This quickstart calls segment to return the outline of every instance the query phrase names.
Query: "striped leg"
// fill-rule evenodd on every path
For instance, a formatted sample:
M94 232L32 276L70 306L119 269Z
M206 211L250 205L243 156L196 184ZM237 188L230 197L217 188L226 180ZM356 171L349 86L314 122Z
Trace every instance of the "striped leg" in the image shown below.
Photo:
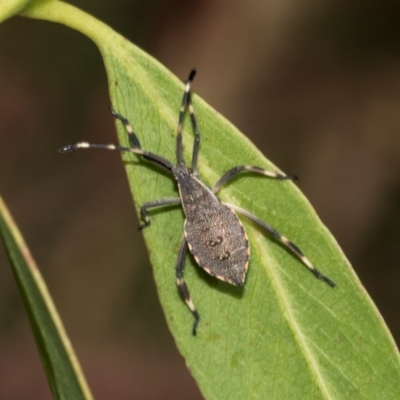
M200 316L193 303L186 282L184 281L183 274L185 265L185 261L187 249L187 244L185 238L183 238L181 244L178 256L176 271L176 280L178 289L185 302L193 315L194 319L194 322L192 330L192 334L195 336L197 333L197 327L199 322Z
M141 230L144 228L149 226L151 222L148 215L147 211L150 207L151 208L162 206L174 205L182 203L180 198L167 198L165 199L161 199L144 203L141 207L140 210L141 215L145 222L141 225L139 226L139 230Z
M267 232L286 246L293 254L297 256L310 271L319 279L324 281L332 287L334 287L335 283L327 277L321 274L311 263L308 259L298 247L288 239L282 235L270 226L249 212L241 208L234 205L229 204L228 206L238 213L241 214L254 222Z
M122 122L128 135L129 140L131 145L131 147L139 149L141 149L141 146L139 140L133 130L129 122L125 117L118 113L112 108L110 108L110 111L113 116L118 119Z
M196 73L196 69L192 69L186 82L184 93L182 100L180 109L179 113L177 133L177 160L179 165L184 162L183 156L182 133L182 128L184 116L189 97L190 97L190 87Z
M263 175L272 178L282 180L290 180L297 181L298 177L295 175L286 175L282 173L269 171L256 166L236 166L224 174L213 187L212 190L215 193L225 184L230 180L235 177L242 172L251 172Z
M191 99L191 96L189 92L188 97L188 107L191 120L193 129L194 129L195 135L192 156L192 169L194 174L197 175L197 171L198 157L200 145L200 134L195 113Z
M123 123L127 132L131 146L130 148L112 144L95 144L84 142L66 145L59 149L59 152L64 153L70 152L79 149L101 149L118 151L123 152L130 152L141 156L146 159L155 163L171 172L172 167L172 163L160 156L150 152L144 151L141 147L140 143L137 137L129 123L127 119L113 110L112 108L111 111L112 115Z

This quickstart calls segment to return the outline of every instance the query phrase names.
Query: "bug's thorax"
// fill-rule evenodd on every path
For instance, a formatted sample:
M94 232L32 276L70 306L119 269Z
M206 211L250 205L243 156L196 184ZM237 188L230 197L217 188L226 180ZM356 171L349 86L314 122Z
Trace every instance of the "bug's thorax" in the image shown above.
M190 219L197 216L207 217L210 212L215 212L217 208L221 206L219 199L215 195L205 184L200 181L199 177L194 174L193 171L184 164L179 164L173 167L172 171L177 182L184 212L187 218Z

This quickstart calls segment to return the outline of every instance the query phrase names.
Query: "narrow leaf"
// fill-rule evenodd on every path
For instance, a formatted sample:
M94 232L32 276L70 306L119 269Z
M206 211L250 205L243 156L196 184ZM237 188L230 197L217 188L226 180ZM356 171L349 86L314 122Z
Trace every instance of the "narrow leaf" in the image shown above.
M47 288L35 263L32 256L10 214L0 197L0 231L10 262L15 279L26 310L47 377L50 388L54 398L67 400L92 399L84 377L71 345Z
M251 260L244 288L238 288L212 278L198 268L191 257L187 259L185 277L201 318L197 337L191 336L192 316L177 293L174 270L182 236L184 216L179 207L152 214L152 224L144 233L160 298L168 324L179 348L206 398L213 399L252 399L258 398L291 399L359 399L363 398L396 399L400 398L400 373L398 352L388 330L337 244L295 184L287 181L277 181L249 174L228 185L221 193L221 200L245 208L267 222L298 245L317 267L337 284L334 289L316 279L298 259L248 221L243 221L251 243ZM102 23L75 8L60 2L49 2L25 11L27 16L62 23L85 34L97 44L103 56L108 76L112 106L130 120L144 149L175 161L175 143L178 112L184 85L163 66ZM256 165L273 171L277 169L234 127L195 95L194 102L202 138L199 165L201 179L210 186L225 172L236 165ZM137 210L145 201L178 196L171 177L134 155L123 155ZM184 132L185 157L189 162L193 141L193 133L187 120ZM121 125L117 123L121 144L128 145L126 135Z

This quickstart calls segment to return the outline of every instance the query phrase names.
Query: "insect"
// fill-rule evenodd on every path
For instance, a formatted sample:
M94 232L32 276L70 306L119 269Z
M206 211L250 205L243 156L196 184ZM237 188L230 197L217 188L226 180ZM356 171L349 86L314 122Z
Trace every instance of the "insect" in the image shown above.
M84 142L64 146L59 151L63 153L86 148L106 149L134 153L170 172L177 183L179 194L178 198L165 198L147 202L141 206L140 213L144 223L139 227L139 231L151 225L148 210L153 208L181 204L185 215L184 232L179 249L176 270L176 281L178 289L194 318L192 333L196 335L200 316L193 302L187 285L184 279L184 271L187 248L191 252L198 265L211 275L221 280L237 286L243 286L248 267L250 256L249 242L244 229L237 215L241 215L251 220L263 230L279 241L286 247L319 279L334 287L335 283L319 272L297 246L269 225L247 211L235 205L222 203L216 195L220 188L242 172L249 172L280 180L296 180L296 176L286 175L280 172L272 172L256 166L240 165L228 170L211 189L200 180L198 173L198 157L200 145L200 134L191 98L191 84L197 72L193 69L187 79L179 112L176 145L177 165L160 156L142 149L140 142L126 118L112 109L111 114L123 124L129 137L130 148L112 144L95 144ZM187 108L189 112L192 126L195 134L191 168L186 165L183 157L182 126Z

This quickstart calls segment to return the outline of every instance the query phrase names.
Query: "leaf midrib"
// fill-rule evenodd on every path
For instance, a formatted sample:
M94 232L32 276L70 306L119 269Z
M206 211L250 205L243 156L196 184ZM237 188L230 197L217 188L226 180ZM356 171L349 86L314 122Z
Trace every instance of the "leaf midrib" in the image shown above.
M248 235L253 236L253 243L257 242L259 255L262 255L262 260L268 260L268 263L261 262L265 269L267 275L270 277L271 285L275 290L282 312L297 340L296 341L313 376L316 376L319 387L325 399L335 400L332 397L318 366L319 364L316 358L311 351L305 336L300 329L300 325L294 314L290 299L290 296L281 281L280 274L275 271L277 271L276 260L270 257L265 245L261 243L263 236L255 235L251 233Z

